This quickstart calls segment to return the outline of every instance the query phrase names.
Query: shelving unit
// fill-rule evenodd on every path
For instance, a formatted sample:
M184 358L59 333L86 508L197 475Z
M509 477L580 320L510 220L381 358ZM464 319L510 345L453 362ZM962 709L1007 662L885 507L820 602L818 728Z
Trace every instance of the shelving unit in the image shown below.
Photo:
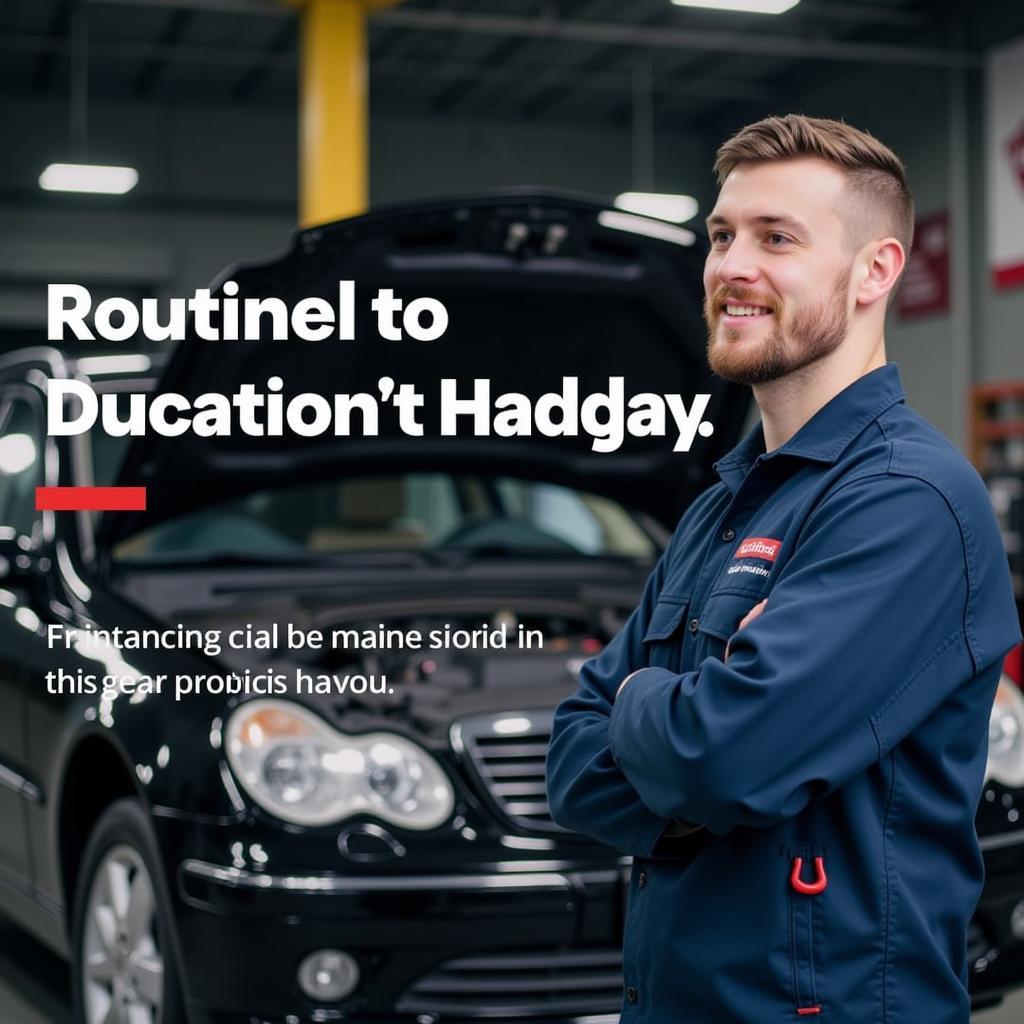
M986 481L999 522L1009 560L1017 601L1024 601L1024 381L1009 381L975 386L970 395L970 453L975 466Z

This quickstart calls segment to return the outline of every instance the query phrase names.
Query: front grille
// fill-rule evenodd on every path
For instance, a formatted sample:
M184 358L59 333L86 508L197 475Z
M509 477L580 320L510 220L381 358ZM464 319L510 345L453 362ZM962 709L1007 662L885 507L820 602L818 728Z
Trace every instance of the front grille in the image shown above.
M452 727L452 743L457 752L464 755L482 790L508 819L526 830L566 832L551 819L545 784L545 759L552 726L553 710L476 715L461 720Z
M553 1016L581 1016L615 1012L621 1008L622 983L621 952L618 948L567 949L494 952L445 962L414 983L396 1006L397 1012L450 1014L458 1017L495 1018L523 1018Z

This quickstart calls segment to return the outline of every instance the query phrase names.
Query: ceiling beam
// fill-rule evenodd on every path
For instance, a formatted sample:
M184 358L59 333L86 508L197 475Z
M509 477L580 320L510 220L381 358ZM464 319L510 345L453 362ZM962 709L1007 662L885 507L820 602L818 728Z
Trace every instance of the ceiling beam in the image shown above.
M370 69L371 73L379 59L399 58L418 61L444 62L457 46L458 40L443 32L432 34L413 29L405 31L390 43L379 47L371 45ZM400 104L406 97L396 94L393 81L387 80L373 94L373 101L386 103L395 98ZM455 13L472 8L476 0L429 0L431 7L424 10L436 8L442 2L448 4L448 9ZM380 28L371 20L371 43L381 32ZM385 41L398 30L384 30ZM424 98L418 95L417 99Z
M286 54L293 48L298 32L298 21L286 22L279 26L264 50L262 56L247 69L237 82L232 91L232 100L237 104L242 104L248 101L267 77L275 70L279 70L278 66L273 63L273 59Z
M197 45L166 45L158 43L128 42L90 39L89 56L129 61L153 60L171 63L248 68L260 61L282 68L296 68L298 59L293 55L269 56L262 50L250 47L243 48ZM0 34L0 52L31 53L65 55L71 51L69 37L55 39L45 35L19 34Z
M481 67L509 66L517 56L536 42L529 38L510 36L499 40L484 51L477 59ZM544 12L551 18L573 19L588 15L602 7L602 0L566 0ZM456 104L465 103L474 91L474 82L458 83L434 99L433 108L436 113L448 114ZM484 93L493 92L496 85L492 82L489 90L485 88ZM506 84L512 84L512 79Z
M57 62L53 51L41 51L33 73L33 88L36 93L44 93L48 92L55 78ZM71 19L71 0L59 0L53 10L46 38L56 41L69 35ZM79 15L84 17L84 11Z
M809 53L809 39L768 33L714 31L680 27L635 25L627 22L604 22L576 19L563 19L552 14L529 17L398 7L373 13L372 25L437 32L464 33L680 51L707 51L870 64L896 64L953 68L975 68L981 66L981 56L970 52L933 47L824 39L815 39ZM206 10L294 17L295 10L275 0L86 0L90 4L160 7L172 6ZM885 20L877 7L863 6L865 21L877 13L880 20Z
M171 47L179 42L195 16L195 11L187 9L175 9L171 14L160 37L160 45ZM133 86L133 94L139 98L151 95L165 65L164 61L157 59L150 59L138 73Z
M628 109L632 110L634 86L634 69L637 65L641 51L635 51L631 54L624 51L618 45L606 44L573 69L573 74L597 72L603 71L613 66L616 61L624 57L631 57L629 93L625 100ZM571 83L571 75L560 83L561 88L553 87L539 90L534 89L521 100L521 112L528 117L533 117L548 113L572 94ZM664 24L663 18L670 12L663 8L647 18L645 27L649 27L653 24ZM651 72L652 81L654 76L650 60L651 55L647 54L647 66Z
M500 84L507 81L510 72L543 85L545 78L562 78L569 70L573 72L572 88L628 96L631 86L630 71L578 72L557 66L525 63L483 69L474 61L436 60L416 60L382 57L373 61L370 70L373 75L398 81L473 82ZM294 53L263 50L250 47L229 49L210 46L91 40L89 53L94 57L129 61L150 60L176 64L238 67L247 73L258 67L267 70L296 70L297 58ZM759 83L702 77L658 82L656 94L681 98L727 99L742 102L762 101L771 97ZM0 34L0 52L61 55L69 52L69 41L41 35Z
M860 22L866 24L884 24L908 27L924 27L931 23L927 13L920 9L892 7L891 0L885 5L878 3L862 3L810 2L806 1L793 11L803 17L828 21Z
M512 75L543 87L547 83L564 85L566 73L572 73L572 89L605 93L628 98L632 87L632 73L629 69L598 72L582 72L577 69L535 63L519 62L507 65L481 68L476 62L447 60L442 63L383 59L374 60L371 70L373 74L388 78L491 85L507 85ZM769 102L775 94L756 82L701 77L674 81L660 79L655 81L655 94L679 98L724 99L741 102Z
M525 17L397 8L375 13L374 24L448 32L521 37L556 41L619 46L640 49L709 51L777 57L873 64L891 64L953 68L972 68L981 66L981 57L973 53L935 47L800 38L766 33L743 33L590 21L565 21L544 17Z
M126 6L150 8L162 8L171 7L202 12L235 13L257 15L264 15L277 18L294 18L297 10L277 0L83 0L91 6Z
M432 107L435 112L441 115L450 114L457 105L465 104L474 92L486 91L485 86L506 85L515 85L517 75L516 66L511 59L529 43L519 38L508 37L487 49L473 66L479 74L461 76L433 100ZM495 70L503 70L505 74L487 76L483 73Z
M923 26L929 24L930 19L925 11L918 8L895 8L886 3L828 2L809 2L805 1L798 13L802 16L829 21L858 21L868 23L910 26ZM89 4L111 6L160 7L188 8L192 10L288 17L294 15L294 10L277 0L85 0ZM566 3L548 1L541 5L550 9L550 17L573 17L573 12L565 10Z

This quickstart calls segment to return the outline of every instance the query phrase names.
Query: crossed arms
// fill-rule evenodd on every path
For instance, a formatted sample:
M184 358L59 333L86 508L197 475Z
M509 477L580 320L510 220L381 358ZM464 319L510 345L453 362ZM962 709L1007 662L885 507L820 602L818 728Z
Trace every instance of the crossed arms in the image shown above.
M688 673L650 667L643 637L667 584L678 585L672 578L673 553L687 527L687 516L648 581L637 609L607 648L582 668L577 692L557 707L547 762L548 796L555 821L633 855L649 856L672 820L697 823L720 835L740 825L765 827L791 816L876 762L976 672L1002 655L997 643L968 642L972 585L959 523L940 493L919 478L880 474L851 480L831 493L807 520L796 547L774 583L767 606L733 635L728 660L709 656Z

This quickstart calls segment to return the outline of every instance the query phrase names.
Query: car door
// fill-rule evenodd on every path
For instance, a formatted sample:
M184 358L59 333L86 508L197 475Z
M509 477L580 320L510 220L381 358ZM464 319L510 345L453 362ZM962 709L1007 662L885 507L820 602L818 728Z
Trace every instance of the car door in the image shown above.
M8 578L0 580L0 879L23 889L30 884L30 858L28 846L26 800L33 798L36 788L26 777L28 757L25 722L24 681L29 644L35 640L38 619L32 607L32 596L24 585ZM37 520L34 497L35 486L40 479L42 452L42 409L34 392L0 380L0 525L37 542Z

